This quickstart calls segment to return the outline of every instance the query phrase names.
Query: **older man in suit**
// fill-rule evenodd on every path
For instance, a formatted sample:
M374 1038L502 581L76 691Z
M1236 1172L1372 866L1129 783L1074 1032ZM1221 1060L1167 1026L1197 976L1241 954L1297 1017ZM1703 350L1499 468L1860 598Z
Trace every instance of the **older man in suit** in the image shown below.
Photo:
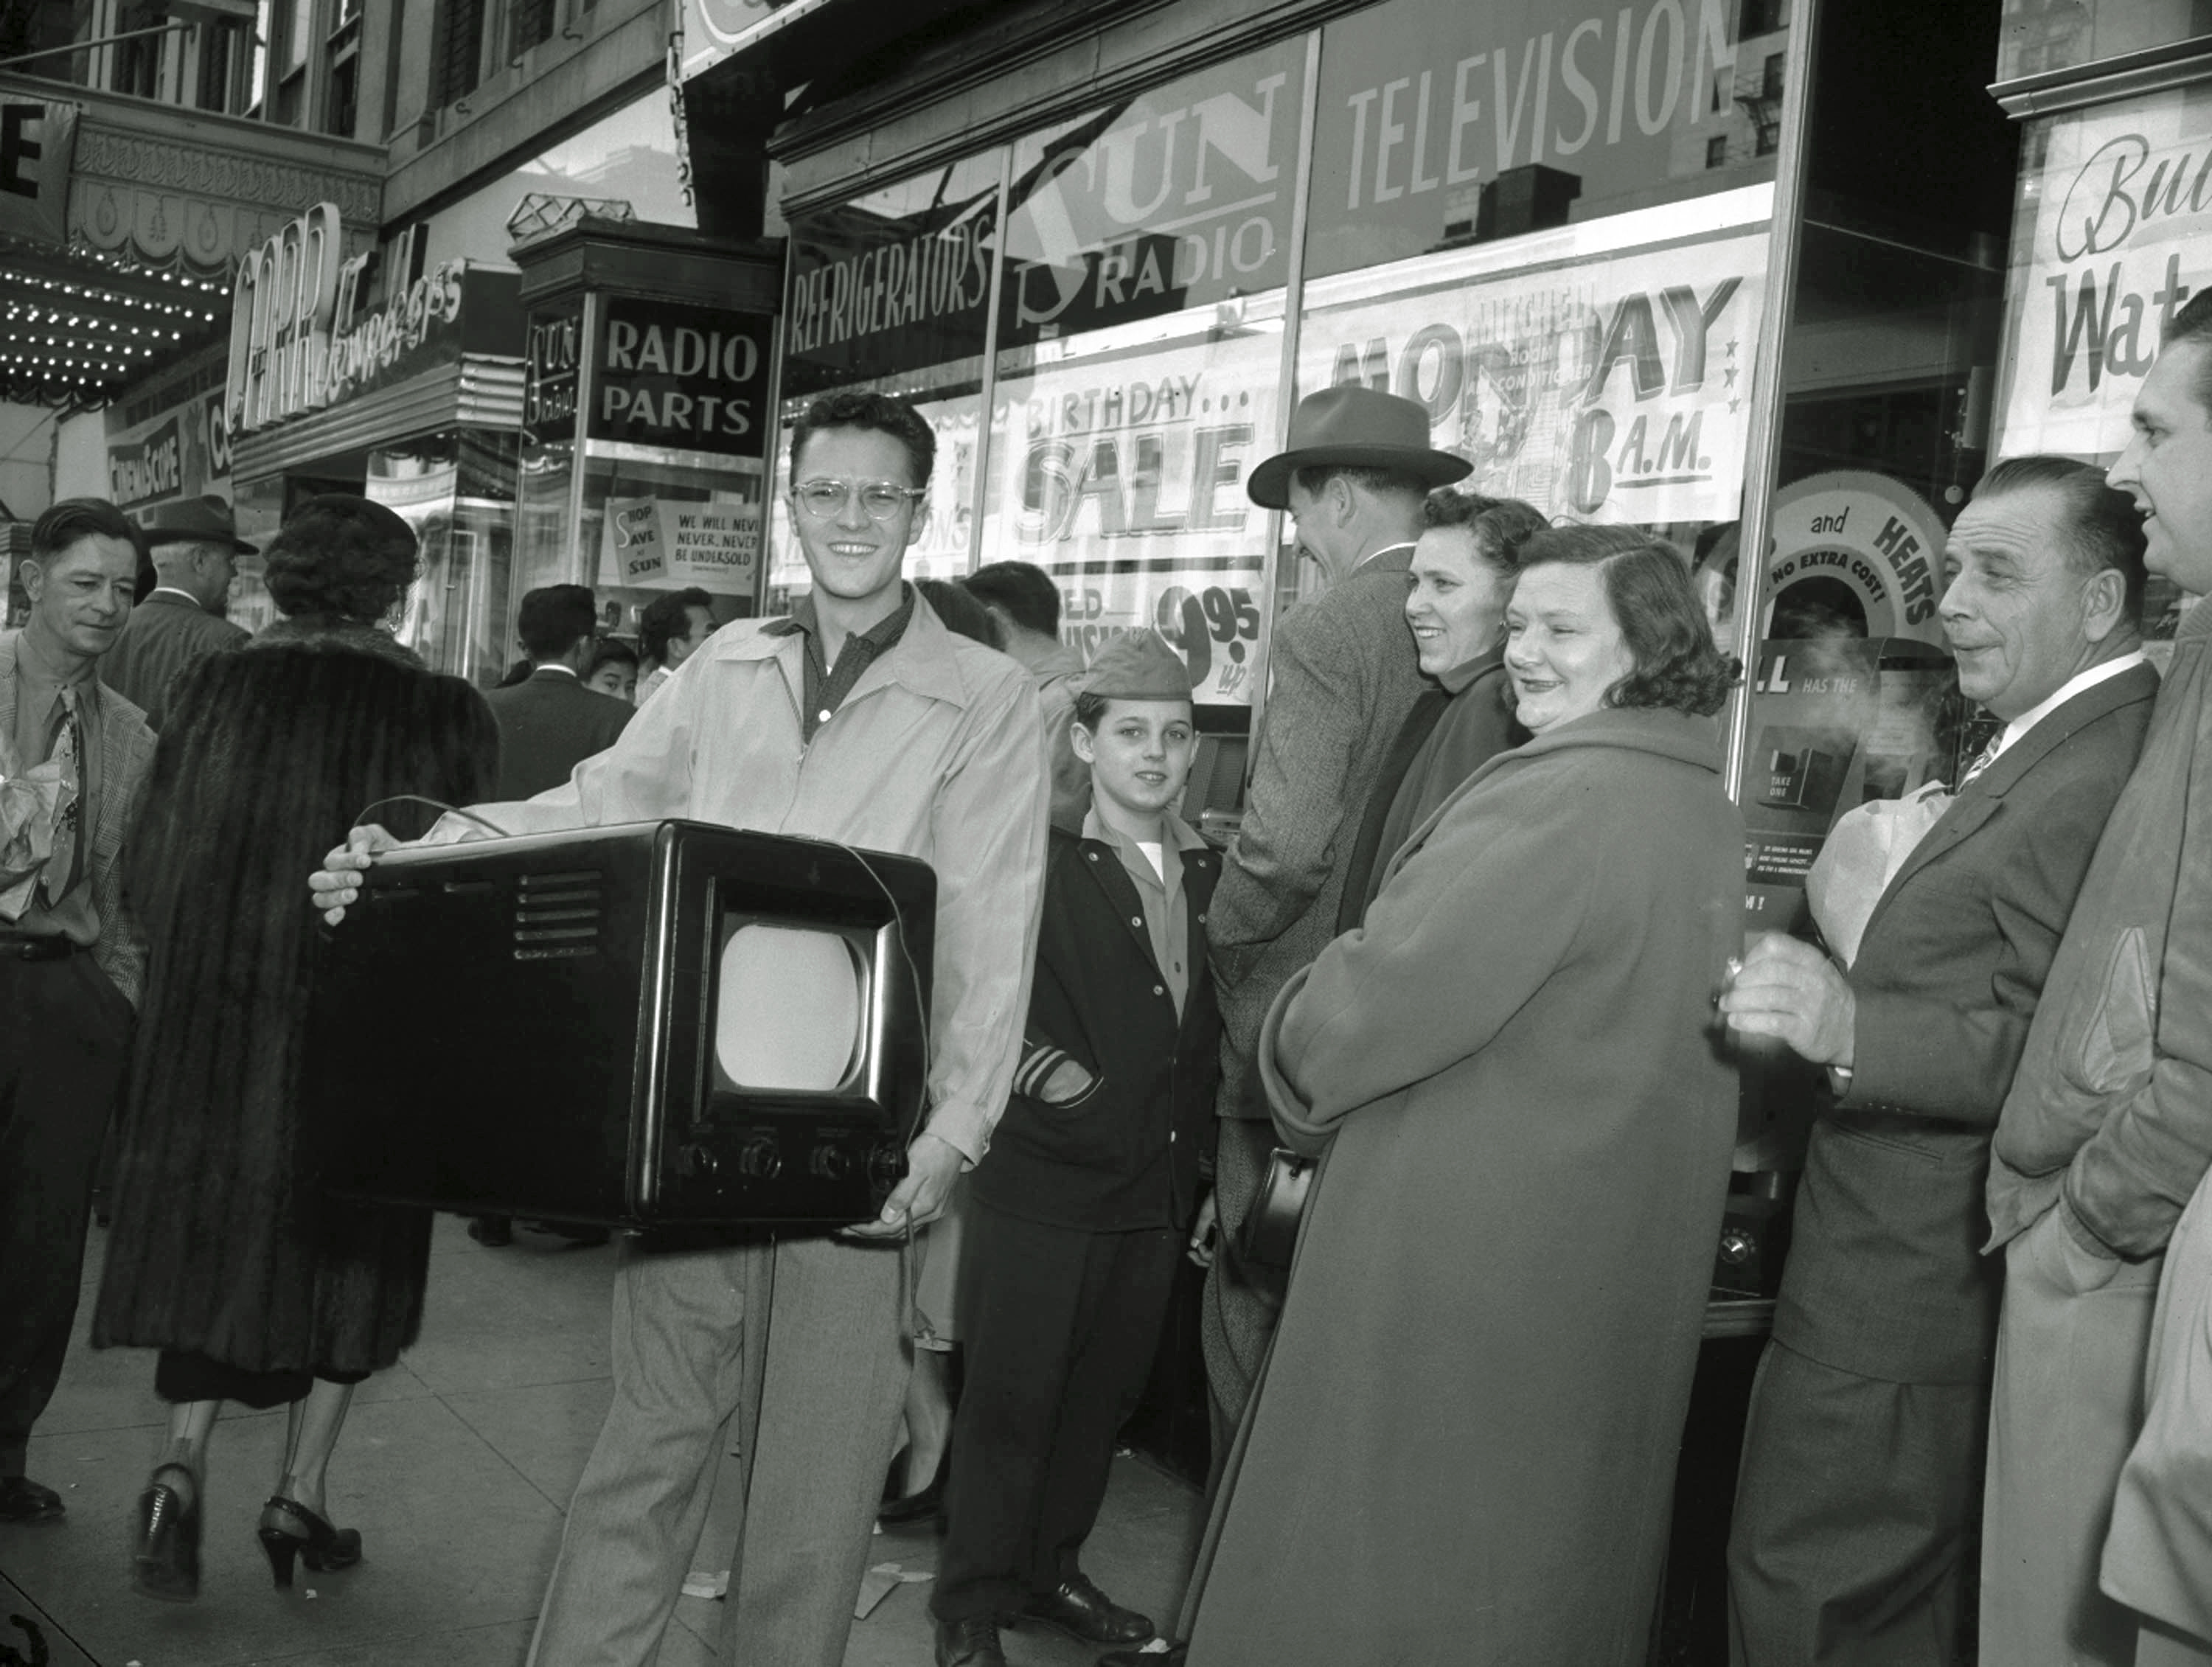
M100 665L100 680L140 709L156 732L165 725L167 691L182 672L204 658L244 643L250 634L224 618L224 606L234 575L237 555L255 553L257 546L237 537L232 508L220 497L212 495L155 505L141 514L138 522L158 582L132 612L114 647Z
M120 861L155 741L138 709L101 684L96 668L119 636L131 611L138 558L133 528L111 504L81 499L59 502L38 519L21 572L31 612L21 631L0 632L0 1524L55 1521L64 1513L60 1495L25 1476L29 1435L57 1384L76 1309L94 1170L132 1031L144 946L123 897Z
M1749 1413L1729 1554L1733 1658L1751 1667L1950 1667L1960 1650L1963 1589L1976 1520L1999 1285L1979 1251L1990 1141L2056 951L2101 830L2142 747L2158 681L2138 648L2144 541L2130 505L2086 464L2027 457L1991 469L1950 534L1940 618L1958 661L1960 690L2005 723L1875 900L1846 971L1811 946L1775 935L1757 942L1721 1007L1739 1035L1777 1037L1828 1073L1834 1097L1816 1121L1797 1197L1795 1243ZM1850 940L1844 909L1826 915L1832 941Z
M1268 651L1271 678L1243 819L1209 911L1208 931L1224 1028L1214 1216L1224 1238L1206 1289L1202 1342L1214 1402L1216 1464L1224 1454L1271 1335L1281 1295L1279 1278L1237 1256L1232 1239L1266 1171L1273 1134L1252 1065L1259 1030L1275 994L1334 936L1346 874L1368 798L1389 745L1424 686L1404 619L1408 572L1428 490L1462 479L1472 465L1431 447L1426 411L1415 403L1358 386L1328 387L1302 400L1292 417L1288 449L1256 466L1246 487L1254 503L1291 512L1300 552L1321 568L1328 590L1285 613Z

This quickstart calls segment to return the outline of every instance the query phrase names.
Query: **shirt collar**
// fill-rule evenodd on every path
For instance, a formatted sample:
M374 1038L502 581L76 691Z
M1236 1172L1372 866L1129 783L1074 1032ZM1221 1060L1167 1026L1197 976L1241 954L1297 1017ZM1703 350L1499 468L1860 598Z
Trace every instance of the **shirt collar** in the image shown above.
M905 587L910 605L910 623L886 653L880 655L855 687L855 694L872 686L878 677L890 677L917 695L964 708L972 694L959 660L963 648L987 655L994 652L956 636L945 627L925 598L914 593L910 585ZM766 621L757 630L726 629L700 652L717 660L752 660L777 657L786 645L795 645L806 633L796 617L811 600L811 593L795 605L790 617Z
M2139 649L2076 673L2044 702L2007 724L1992 758L1999 757L2025 735L2035 724L2069 701L2089 689L2146 662L2144 654Z
M914 617L916 593L911 583L902 580L899 605L889 615L866 630L857 634L879 654L899 640ZM802 596L785 619L772 622L763 628L769 634L780 636L799 634L818 638L820 628L814 593L810 591Z
M1082 837L1100 843L1142 860L1135 843L1100 818L1094 804L1085 811L1082 828ZM1170 813L1162 818L1164 832L1163 849L1178 854L1206 845L1204 839L1179 816Z
M174 587L155 586L139 605L163 598L174 599L179 603L204 611L199 599L190 593Z
M554 661L533 662L532 676L548 672L556 672L568 677L573 680L580 680L580 675L571 666Z

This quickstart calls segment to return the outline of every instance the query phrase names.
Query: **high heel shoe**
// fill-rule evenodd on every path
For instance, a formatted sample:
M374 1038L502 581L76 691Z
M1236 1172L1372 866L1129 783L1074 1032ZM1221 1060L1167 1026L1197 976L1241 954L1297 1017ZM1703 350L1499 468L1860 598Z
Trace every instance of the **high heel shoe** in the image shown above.
M290 1587L295 1556L313 1573L343 1570L361 1561L362 1536L356 1530L338 1530L304 1506L281 1494L270 1498L259 1518L258 1537L270 1564L276 1587Z
M169 1602L192 1602L198 1593L201 1514L198 1480L181 1466L166 1465L156 1468L138 1502L137 1535L134 1549L132 1585L143 1595ZM161 1479L173 1470L191 1483L189 1503L182 1492Z
M884 1526L902 1526L942 1517L945 1506L945 1491L948 1477L951 1447L949 1441L941 1453L935 1474L926 1487L904 1497L890 1500L880 1507L877 1520ZM902 1479L910 1482L910 1475Z

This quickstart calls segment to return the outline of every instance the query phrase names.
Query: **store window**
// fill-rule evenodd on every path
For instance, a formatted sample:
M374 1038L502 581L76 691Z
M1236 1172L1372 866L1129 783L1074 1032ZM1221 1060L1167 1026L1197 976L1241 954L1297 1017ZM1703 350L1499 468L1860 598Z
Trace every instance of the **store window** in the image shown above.
M1782 9L1655 0L1619 9L1576 3L1504 7L1475 29L1462 12L1421 0L1394 0L1324 29L1296 392L1357 381L1419 401L1429 411L1435 445L1474 460L1464 490L1526 501L1550 517L1645 526L1697 557L1717 634L1731 630L1733 525L1741 515L1766 279L1773 167L1763 124L1778 126L1780 94L1765 67L1787 39ZM1281 592L1316 580L1283 562Z
M813 398L834 390L873 390L912 398L935 433L938 454L920 535L906 555L908 577L954 577L969 571L979 463L979 413L1005 154L993 150L792 220L781 422L785 431ZM811 586L789 521L788 459L778 447L767 606L779 611Z
M1063 636L1090 656L1115 634L1156 628L1185 656L1201 704L1245 704L1256 678L1270 517L1246 497L1242 481L1277 441L1287 283L1309 46L1298 38L1218 65L1024 138L1014 146L980 559L1036 562L1060 581Z
M2006 286L2003 374L1995 399L1993 456L2052 452L2109 465L2130 440L2131 405L2155 357L2161 332L2184 302L2212 283L2212 111L2198 88L2176 88L2036 119L2025 125ZM2170 584L2154 576L2146 620L2154 640L2172 636L2180 599Z
M437 669L489 684L514 656L513 646L503 640L508 616L517 437L496 431L465 429L420 437L374 449L368 455L365 496L398 513L416 532L420 545L420 574L402 603L395 635Z

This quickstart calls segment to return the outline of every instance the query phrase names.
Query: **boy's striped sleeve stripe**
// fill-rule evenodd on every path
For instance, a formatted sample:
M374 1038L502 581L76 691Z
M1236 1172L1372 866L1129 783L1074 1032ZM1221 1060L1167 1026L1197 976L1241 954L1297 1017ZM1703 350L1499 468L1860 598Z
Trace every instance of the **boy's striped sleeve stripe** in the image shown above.
M1066 1050L1049 1046L1042 1046L1029 1054L1018 1064L1013 1080L1013 1092L1029 1098L1041 1098L1043 1086L1060 1064L1071 1057Z

